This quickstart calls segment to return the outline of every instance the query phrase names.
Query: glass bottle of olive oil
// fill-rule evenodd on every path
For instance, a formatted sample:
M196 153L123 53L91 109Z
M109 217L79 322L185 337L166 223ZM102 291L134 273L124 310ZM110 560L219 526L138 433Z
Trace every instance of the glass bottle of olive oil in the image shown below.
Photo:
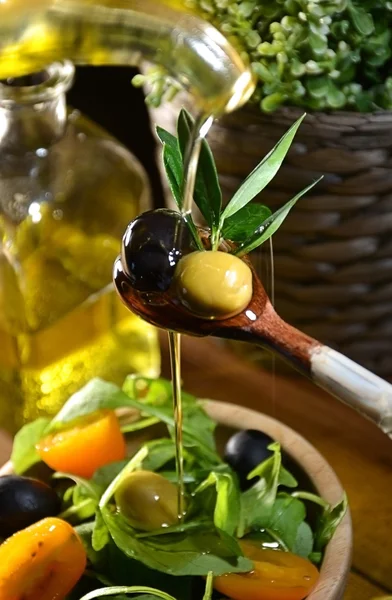
M13 433L24 421L55 412L70 395L95 375L119 383L127 373L137 371L153 377L159 372L160 360L156 332L123 307L113 291L111 282L113 262L119 252L121 237L129 221L149 207L149 188L144 172L133 156L105 132L75 111L67 112L64 94L72 83L74 70L72 64L58 62L36 75L2 81L0 87L0 425Z

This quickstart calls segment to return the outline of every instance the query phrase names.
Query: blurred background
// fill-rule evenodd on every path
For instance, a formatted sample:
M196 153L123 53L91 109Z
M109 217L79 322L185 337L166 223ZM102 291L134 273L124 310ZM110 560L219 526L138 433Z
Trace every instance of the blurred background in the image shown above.
M103 127L129 149L140 161L148 173L152 190L154 205L159 208L164 204L162 188L154 156L154 139L151 131L148 113L145 103L142 90L133 86L131 81L137 71L127 67L84 67L76 69L75 83L67 95L69 105L80 110L84 114Z

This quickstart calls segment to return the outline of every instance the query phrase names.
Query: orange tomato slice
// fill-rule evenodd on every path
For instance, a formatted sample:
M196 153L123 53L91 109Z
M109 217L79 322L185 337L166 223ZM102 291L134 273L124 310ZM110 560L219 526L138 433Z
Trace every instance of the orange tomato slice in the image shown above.
M63 600L76 584L84 572L86 565L86 553L81 541L71 526L66 522L56 518L47 518L9 537L0 547L0 600Z
M241 541L240 545L246 557L254 562L254 570L248 573L240 574L228 574L214 578L214 586L216 590L235 600L303 600L310 592L318 580L319 574L317 568L308 560L287 552L264 549L249 541Z
M50 467L56 471L61 471L87 478L91 477L97 469L107 464L124 459L126 454L126 448L124 436L122 435L117 417L113 411L104 410L95 412L80 419L77 423L73 423L70 427L43 438L37 445L36 448L42 460Z

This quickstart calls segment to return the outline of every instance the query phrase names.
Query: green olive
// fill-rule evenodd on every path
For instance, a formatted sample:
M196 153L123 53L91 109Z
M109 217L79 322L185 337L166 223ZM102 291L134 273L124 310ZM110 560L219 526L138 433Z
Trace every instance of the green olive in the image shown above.
M247 307L252 297L252 272L248 265L237 257L231 254L219 251L197 251L182 257L176 268L174 279L175 291L181 302L189 311L202 318L215 319L224 319L240 313Z
M177 506L178 498L177 487L172 483L159 474L148 471L137 471L130 474L120 485L115 494L115 499L118 510L131 525L133 527L141 530L150 531L176 524L178 519Z

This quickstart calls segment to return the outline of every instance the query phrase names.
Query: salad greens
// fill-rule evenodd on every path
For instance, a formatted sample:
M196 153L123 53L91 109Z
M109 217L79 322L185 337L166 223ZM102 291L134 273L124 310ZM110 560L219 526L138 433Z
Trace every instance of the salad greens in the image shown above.
M299 118L248 176L224 208L222 210L222 196L217 171L212 152L206 140L202 140L193 198L210 230L210 242L212 250L217 250L223 239L240 244L232 252L240 256L258 247L271 237L280 226L296 202L320 181L322 177L308 186L272 215L268 207L261 204L249 204L268 185L278 172L289 150L297 131L306 115ZM157 134L163 145L163 162L170 189L178 208L182 210L186 158L185 153L195 126L192 118L184 108L180 113L177 124L177 137L160 127L156 128ZM199 249L203 250L203 245L191 216L186 214L187 223Z
M16 473L24 473L38 458L33 447L45 435L76 422L83 416L101 409L133 409L137 424L154 438L145 442L126 460L110 464L98 470L89 480L66 473L54 473L63 504L63 516L77 529L87 551L89 562L85 578L69 598L87 600L107 595L120 599L132 594L169 599L173 594L177 600L188 599L194 576L204 576L246 572L252 569L252 562L243 555L238 539L248 537L319 562L325 547L345 514L347 504L346 497L334 508L310 491L299 490L297 480L282 464L282 453L279 443L270 444L271 456L249 473L248 479L257 478L256 483L245 491L241 491L236 473L222 460L216 448L214 423L204 410L202 402L187 393L183 394L184 428L184 462L186 493L188 500L186 519L183 523L154 531L140 531L133 528L116 508L114 495L118 487L131 472L140 469L155 471L173 482L177 481L174 462L175 451L171 384L166 380L129 376L122 387L95 378L69 399L57 416L50 420L41 419L24 427L16 437L12 457ZM308 519L309 505L316 509L316 519ZM161 592L148 587L152 579ZM162 428L161 437L156 437L156 427ZM205 598L210 598L210 586L208 582ZM102 584L109 587L91 592ZM80 592L87 582L88 592ZM139 586L129 586L134 580ZM134 432L127 434L131 441Z

